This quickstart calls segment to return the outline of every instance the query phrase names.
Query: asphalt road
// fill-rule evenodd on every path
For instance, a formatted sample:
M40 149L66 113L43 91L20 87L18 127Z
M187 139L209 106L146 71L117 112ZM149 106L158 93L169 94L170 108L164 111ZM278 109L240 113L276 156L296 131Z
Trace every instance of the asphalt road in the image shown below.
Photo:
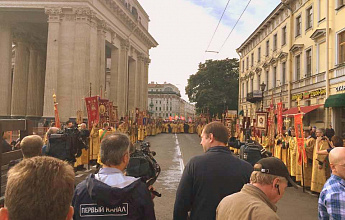
M162 198L154 198L156 216L158 220L171 220L172 216L176 193L176 191L184 166L193 156L203 154L202 146L200 144L200 138L195 134L161 134L145 139L150 142L152 150L156 151L156 161L160 164L162 171L157 181L154 186L162 195ZM291 188L287 188L283 198L277 203L278 209L278 214L282 220L294 220L298 219L309 220L314 220L318 218L317 205L317 196L307 193L303 193L302 188L297 189Z
M155 151L157 154L155 158L161 167L161 173L154 185L155 189L162 194L161 198L156 197L154 200L157 220L171 220L172 218L174 203L175 202L176 190L178 186L184 166L193 156L203 154L202 146L200 144L200 138L195 134L159 134L159 135L146 138L151 144L151 150ZM318 218L317 205L318 197L307 193L303 193L302 188L297 189L291 188L287 188L283 198L277 203L278 209L278 214L282 220L314 220ZM84 179L91 171L78 171L76 175L76 183L78 183Z

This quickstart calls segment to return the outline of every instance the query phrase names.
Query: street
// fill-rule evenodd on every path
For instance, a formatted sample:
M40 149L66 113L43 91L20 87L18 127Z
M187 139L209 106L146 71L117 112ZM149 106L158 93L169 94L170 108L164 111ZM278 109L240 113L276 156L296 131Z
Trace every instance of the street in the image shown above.
M184 166L193 156L203 154L202 148L200 144L200 138L195 134L158 134L160 135L148 137L146 140L150 142L152 150L157 152L156 159L159 164L160 164L162 171L157 181L153 186L162 194L162 198L155 198L155 209L157 220L168 220L172 219L176 190L178 186ZM303 193L302 188L297 189L291 188L287 188L283 198L277 203L278 209L278 214L282 220L296 219L311 220L317 219L318 214L317 209L317 196L307 193Z

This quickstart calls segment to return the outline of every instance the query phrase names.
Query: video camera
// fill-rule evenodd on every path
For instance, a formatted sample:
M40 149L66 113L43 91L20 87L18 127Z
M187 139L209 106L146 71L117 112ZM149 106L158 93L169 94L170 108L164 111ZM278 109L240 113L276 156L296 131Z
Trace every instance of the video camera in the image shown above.
M239 158L248 162L252 165L254 166L256 162L263 158L271 157L272 153L268 151L265 150L258 142L250 140L247 142L241 142L238 140L234 139L230 139L228 143L229 146L238 149L240 149Z
M65 128L64 130L60 130L55 134L50 134L49 141L47 146L46 155L50 156L66 161L70 163L74 163L77 157L80 157L82 153L82 149L88 149L86 142L87 138L88 137L86 133L80 131L76 128Z
M150 150L150 143L148 142L141 141L136 144L140 146L139 147L135 149L135 150L132 154L131 152L129 163L126 170L128 176L139 177L149 186L153 185L154 183L157 179L161 171L161 169L154 157L156 154L156 152ZM161 198L161 194L155 191L152 191L153 194Z

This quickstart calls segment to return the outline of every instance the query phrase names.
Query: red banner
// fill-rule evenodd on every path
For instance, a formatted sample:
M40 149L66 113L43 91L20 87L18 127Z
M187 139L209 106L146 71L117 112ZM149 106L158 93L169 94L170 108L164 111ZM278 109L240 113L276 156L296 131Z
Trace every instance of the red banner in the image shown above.
M88 118L88 123L89 129L91 129L94 123L99 123L99 97L97 96L93 96L95 97L89 97L85 98L87 110Z
M278 102L280 103L277 103L277 108L278 112L277 117L277 132L278 134L282 134L283 132L283 118L282 113L283 111L282 102Z
M296 139L297 139L298 153L298 164L301 165L303 160L304 163L307 163L307 159L306 152L304 146L304 139L303 124L302 120L303 118L303 114L298 114L294 116L294 120ZM303 159L302 157L303 155Z

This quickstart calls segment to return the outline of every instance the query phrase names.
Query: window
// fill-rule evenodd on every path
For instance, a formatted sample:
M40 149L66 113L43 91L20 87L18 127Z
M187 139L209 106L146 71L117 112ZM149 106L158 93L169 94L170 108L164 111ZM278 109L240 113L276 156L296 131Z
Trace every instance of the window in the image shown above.
M309 30L307 29L312 28L313 24L313 14L312 7L309 7L306 11L306 30Z
M260 90L261 76L261 75L256 76L258 77L257 83L257 87L259 91Z
M272 88L275 88L276 86L276 81L277 67L273 67L273 73L272 84Z
M158 109L158 107L156 107L156 112Z
M339 8L345 5L345 0L337 0L337 8Z
M249 65L249 57L247 57L246 60L247 64L246 62L246 68L248 71Z
M251 78L251 87L250 91L253 92L253 86L254 88L253 82L253 78Z
M299 80L300 80L300 55L298 55L294 58L296 59L295 65L296 63L295 69L296 67L295 71L296 71L295 75L296 77L296 81Z
M286 62L283 62L282 65L282 75L281 82L283 86L285 84L286 72Z
M268 91L269 79L269 72L267 69L266 74L266 91Z
M286 36L287 38L286 34L287 35L286 31L286 27L285 25L282 29L282 45L285 45L286 43Z
M159 111L161 111L161 107L159 107Z
M262 61L261 60L261 47L259 47L258 50L258 62Z
M339 64L344 63L345 61L345 31L344 31L342 32L338 35L338 63Z
M277 35L276 33L273 37L273 51L276 51L277 49Z
M245 67L245 63L244 62L246 61L242 60L242 72L244 72Z
M251 56L251 66L255 65L254 64L254 53L252 53Z
M295 33L297 33L295 35L296 37L301 35L301 15L299 15L296 19L295 23L296 25L296 29Z
M244 98L244 83L242 83L242 92L241 97Z
M248 93L248 81L246 81L246 96Z
M306 77L310 77L312 73L312 59L311 55L312 57L311 49L308 49L306 52Z
M267 40L266 43L266 56L269 56L269 40Z

